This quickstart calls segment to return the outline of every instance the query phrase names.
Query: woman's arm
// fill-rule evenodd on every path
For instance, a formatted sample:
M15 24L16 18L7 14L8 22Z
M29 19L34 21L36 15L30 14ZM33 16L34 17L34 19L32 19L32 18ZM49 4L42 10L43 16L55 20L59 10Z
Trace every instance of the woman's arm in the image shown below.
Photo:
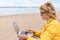
M41 40L38 38L28 37L28 39L26 40Z
M41 40L52 40L54 37L56 32L55 28L56 30L55 26L56 27L55 25L52 25L48 26L48 27L42 35L40 36Z
M31 29L27 29L27 31L25 32L32 33L33 33L34 36L40 37L40 34L42 34L38 31Z
M32 35L39 37L40 37L40 35L41 33L37 31L32 33L34 34Z

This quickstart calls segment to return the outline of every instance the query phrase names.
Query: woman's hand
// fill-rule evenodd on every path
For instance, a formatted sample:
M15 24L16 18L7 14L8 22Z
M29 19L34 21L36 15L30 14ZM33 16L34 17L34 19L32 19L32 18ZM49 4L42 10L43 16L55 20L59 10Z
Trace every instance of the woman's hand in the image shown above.
M26 29L26 32L31 33L37 32L35 30L31 29Z
M27 35L18 35L18 39L19 38L22 40L27 40L28 36L27 38Z

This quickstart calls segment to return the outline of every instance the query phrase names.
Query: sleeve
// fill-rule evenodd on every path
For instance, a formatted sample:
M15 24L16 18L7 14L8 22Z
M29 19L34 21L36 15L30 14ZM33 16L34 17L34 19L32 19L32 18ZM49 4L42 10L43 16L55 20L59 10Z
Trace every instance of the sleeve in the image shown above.
M28 39L26 40L39 40L41 39L37 39L32 37L28 37Z
M56 26L53 25L52 25L48 26L48 27L44 33L42 34L41 39L42 40L52 40L54 38L55 34L55 28L54 27Z
M35 33L34 31L34 36L40 37L40 35L41 33L37 31Z

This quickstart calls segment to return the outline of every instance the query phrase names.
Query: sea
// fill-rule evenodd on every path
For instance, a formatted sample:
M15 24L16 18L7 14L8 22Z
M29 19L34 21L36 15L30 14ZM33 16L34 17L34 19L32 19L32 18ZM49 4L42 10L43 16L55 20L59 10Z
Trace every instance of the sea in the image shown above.
M4 7L0 8L0 16L9 15L22 14L39 14L40 12L39 7L5 7L3 8ZM59 8L56 8L59 12L60 10Z

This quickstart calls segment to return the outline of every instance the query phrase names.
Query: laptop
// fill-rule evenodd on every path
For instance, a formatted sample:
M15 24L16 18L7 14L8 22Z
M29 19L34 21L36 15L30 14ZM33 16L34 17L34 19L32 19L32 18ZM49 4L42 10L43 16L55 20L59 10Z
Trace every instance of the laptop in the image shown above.
M15 30L15 31L17 34L18 35L20 29L19 28L16 21L13 21L13 26Z
M35 35L34 37L32 33L25 32L24 30L20 30L18 26L16 21L13 22L13 26L15 30L15 31L17 34L18 35L24 34L28 36L33 36L31 37L37 38Z
M15 30L15 33L16 31L17 35L24 34L26 35L28 33L24 31L19 29L18 25L16 21L13 21L13 26Z

